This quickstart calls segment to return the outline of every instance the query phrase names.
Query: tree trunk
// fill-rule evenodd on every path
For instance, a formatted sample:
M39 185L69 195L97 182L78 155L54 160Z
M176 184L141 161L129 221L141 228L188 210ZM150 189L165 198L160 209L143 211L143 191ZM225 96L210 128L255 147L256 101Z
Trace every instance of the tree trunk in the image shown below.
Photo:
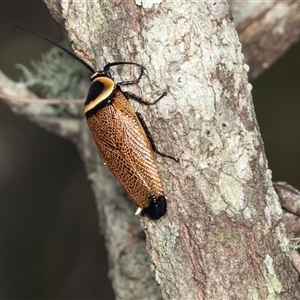
M99 159L93 140L84 120L74 120L74 128L65 130L64 135L77 142L95 193L102 232L105 236L110 262L110 276L118 299L253 299L300 299L296 272L292 269L287 253L287 241L280 221L281 209L271 181L271 173L268 169L262 141L256 120L247 77L247 68L244 64L239 41L226 2L193 2L155 1L143 1L143 6L136 5L133 1L44 1L54 16L69 32L69 38L77 55L85 60L96 69L102 69L106 62L127 61L140 63L147 68L147 78L133 91L148 99L152 99L166 90L168 95L153 107L145 107L132 103L144 116L159 150L179 158L179 164L158 156L158 165L168 203L167 215L156 222L140 216L139 221L146 235L147 246L142 231L134 214L134 206L119 184ZM52 117L53 124L62 122ZM149 267L149 254L152 272Z

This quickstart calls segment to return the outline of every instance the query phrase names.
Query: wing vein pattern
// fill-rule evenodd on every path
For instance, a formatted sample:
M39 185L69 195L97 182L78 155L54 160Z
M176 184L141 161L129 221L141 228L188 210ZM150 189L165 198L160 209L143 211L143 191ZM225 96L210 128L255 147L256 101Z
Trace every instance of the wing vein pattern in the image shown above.
M151 144L139 120L130 104L123 94L118 89L113 97L117 97L118 101L114 101L101 109L101 115L105 114L106 118L102 118L97 113L89 118L89 122L93 124L93 134L102 158L115 176L120 182L138 205L139 207L144 208L148 207L151 194L156 197L163 195L163 190L159 176Z

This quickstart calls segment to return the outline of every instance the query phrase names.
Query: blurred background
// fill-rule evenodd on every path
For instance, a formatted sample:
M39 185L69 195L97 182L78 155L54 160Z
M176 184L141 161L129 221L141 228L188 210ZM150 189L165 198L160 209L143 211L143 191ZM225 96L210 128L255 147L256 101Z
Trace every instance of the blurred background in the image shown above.
M83 164L79 156L75 145L53 134L47 132L29 121L24 117L13 114L7 105L0 101L0 299L103 299L107 300L115 299L108 276L108 265L104 241L99 232L96 208L93 194L87 180ZM22 75L21 71L15 68L16 62L31 67L30 60L41 59L41 53L46 52L52 47L49 43L34 35L17 29L11 32L14 26L18 25L35 30L58 42L63 38L61 28L51 17L42 1L21 1L0 1L0 70L16 82Z
M86 178L85 170L74 145L67 141L43 130L23 117L13 114L5 103L0 102L0 299L115 299L107 275L107 261L103 239L99 234L96 209L93 195ZM297 44L273 66L253 82L253 93L255 108L270 167L273 173L273 181L286 181L300 190L300 140L299 136L300 120L300 44ZM14 26L18 25L38 31L56 41L61 41L62 35L60 27L51 17L42 1L0 1L0 69L13 80L18 80L22 72L14 67L17 62L30 67L29 61L40 58L40 54L52 48L49 43L31 34L19 30L11 31Z

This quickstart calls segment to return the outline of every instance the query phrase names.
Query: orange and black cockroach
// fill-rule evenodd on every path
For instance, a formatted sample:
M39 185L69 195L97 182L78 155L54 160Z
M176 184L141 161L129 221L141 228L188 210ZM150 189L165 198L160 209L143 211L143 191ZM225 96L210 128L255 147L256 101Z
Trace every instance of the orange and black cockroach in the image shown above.
M84 106L84 110L88 124L99 152L101 158L132 198L138 207L136 214L142 213L147 215L152 219L158 219L165 215L167 204L157 166L154 152L178 162L178 159L160 152L156 148L150 133L142 117L139 113L135 112L128 99L131 98L145 105L154 105L167 94L163 93L156 101L149 102L136 95L126 91L122 91L121 86L128 85L138 84L144 73L145 69L142 65L131 62L115 62L106 64L102 71L94 71L92 67L74 54L41 34L28 30L42 37L69 54L88 68L93 74L91 77L91 85ZM110 73L112 66L128 65L135 66L140 68L140 73L136 80L129 81L124 81L116 83Z
M158 172L154 152L178 161L172 157L158 151L153 142L151 135L140 114L135 112L127 98L131 98L138 101L143 104L152 105L158 102L165 94L164 92L158 99L150 103L135 95L121 90L121 85L129 85L138 83L144 72L145 68L139 64L127 62L114 62L106 65L102 71L95 72L91 77L92 82L84 107L87 120L101 157L109 168L138 206L137 214L142 210L152 219L158 219L164 215L166 211L166 200ZM138 78L133 81L127 81L115 83L109 71L112 66L121 65L136 65L141 68L141 72Z

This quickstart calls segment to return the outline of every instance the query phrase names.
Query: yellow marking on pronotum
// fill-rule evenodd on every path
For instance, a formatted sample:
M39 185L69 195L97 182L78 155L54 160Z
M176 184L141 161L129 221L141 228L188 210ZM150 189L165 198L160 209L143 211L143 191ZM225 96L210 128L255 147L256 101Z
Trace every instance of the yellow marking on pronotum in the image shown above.
M114 82L111 78L105 77L97 77L93 80L92 81L91 86L97 82L101 84L103 84L103 89L101 93L96 95L95 99L87 104L85 104L84 109L85 114L88 111L93 108L102 101L106 99L113 91L115 87L115 83ZM91 76L91 80L92 79L97 75L98 75L98 72L97 72Z

